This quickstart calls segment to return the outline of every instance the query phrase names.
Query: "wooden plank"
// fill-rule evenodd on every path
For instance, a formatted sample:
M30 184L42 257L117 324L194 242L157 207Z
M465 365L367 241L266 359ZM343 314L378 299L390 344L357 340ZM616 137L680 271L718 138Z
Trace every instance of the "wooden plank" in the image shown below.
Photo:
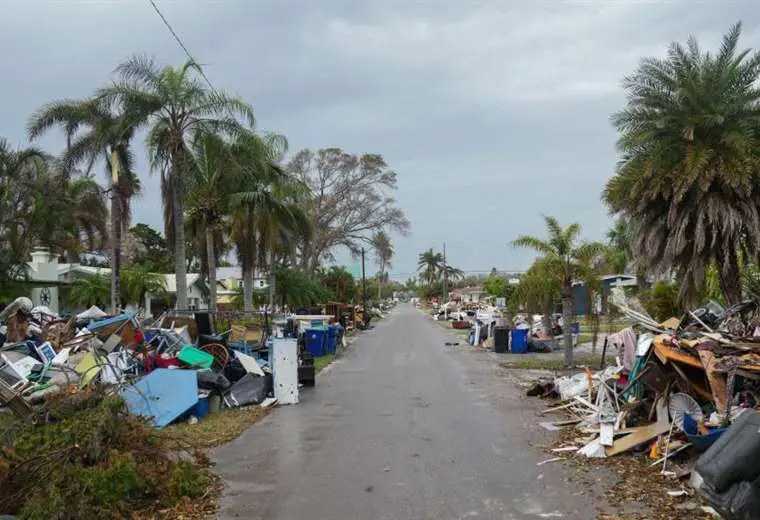
M714 402L714 398L711 392L707 389L697 384L688 378L681 368L676 364L671 364L673 368L689 387L693 391L711 402Z
M683 363L693 367L703 369L701 362L699 359L680 352L675 349L660 343L653 343L657 356L663 363L667 363L669 361L673 361Z
M575 405L575 403L571 402L569 403L568 403L546 409L540 412L539 415L543 415L547 413L550 413L558 411L569 408L570 407Z
M669 431L670 427L670 423L655 423L650 425L637 428L631 433L623 437L618 439L614 442L612 447L606 448L605 452L607 456L613 456L628 451L637 446Z

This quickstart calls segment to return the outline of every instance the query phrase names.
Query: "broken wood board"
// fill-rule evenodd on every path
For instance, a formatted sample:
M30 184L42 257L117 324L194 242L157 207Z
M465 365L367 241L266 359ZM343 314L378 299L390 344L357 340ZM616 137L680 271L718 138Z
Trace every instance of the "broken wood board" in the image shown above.
M585 399L581 397L575 395L574 399L585 407L591 410L599 412L598 411L598 407Z
M576 424L580 423L583 419L567 419L569 420L559 421L555 421L551 424L553 424L556 426L567 426Z
M669 459L675 455L688 448L693 444L689 443L682 443L682 441L675 441L675 442L671 442L669 451L667 457ZM649 465L652 467L662 463L666 459L665 455ZM677 442L681 444L677 446L674 446L675 443Z
M543 415L547 413L551 413L569 408L576 405L575 404L574 402L570 402L561 405L549 408L546 409L540 412L539 411L539 415Z
M667 423L655 423L650 425L637 428L632 432L621 438L615 440L612 447L606 448L605 452L607 456L613 456L628 451L637 446L669 431L671 425Z

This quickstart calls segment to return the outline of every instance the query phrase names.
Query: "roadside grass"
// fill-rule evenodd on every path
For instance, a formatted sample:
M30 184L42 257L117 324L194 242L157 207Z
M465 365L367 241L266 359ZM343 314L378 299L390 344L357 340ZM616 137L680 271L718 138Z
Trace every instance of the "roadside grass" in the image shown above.
M504 354L510 358L504 360L499 363L503 368L514 369L523 369L528 370L532 369L556 371L565 371L563 356L556 356L552 354ZM601 355L582 354L574 356L574 361L576 368L588 367L594 371L599 370L601 359ZM615 363L615 356L607 356L605 366L611 365Z
M334 354L329 354L324 356L316 357L314 361L315 365L315 369L316 373L320 373L323 369L334 361L338 355L338 353Z
M157 432L157 436L169 445L174 444L183 449L189 448L202 450L219 446L235 440L248 428L265 417L273 407L263 409L257 405L253 407L225 409L209 415L195 424L184 422L171 425Z

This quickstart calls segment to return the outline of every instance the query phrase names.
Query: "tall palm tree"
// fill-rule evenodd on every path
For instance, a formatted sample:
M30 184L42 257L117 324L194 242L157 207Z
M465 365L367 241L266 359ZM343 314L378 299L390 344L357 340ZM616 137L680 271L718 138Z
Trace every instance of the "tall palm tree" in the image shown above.
M587 270L592 257L601 253L605 250L602 244L594 242L579 242L581 228L576 222L563 229L555 217L544 216L548 234L547 240L531 236L520 236L513 242L513 246L533 249L542 256L545 268L559 283L563 314L563 335L565 356L565 365L569 367L573 365L573 357L571 327L573 320L573 302L572 285L575 280L589 277Z
M386 280L386 270L392 266L391 261L395 252L389 236L385 231L379 231L372 237L372 245L375 251L376 260L380 270L380 276L378 280L378 301L381 298L382 282Z
M426 281L428 285L429 285L435 282L443 264L443 257L441 253L435 253L432 248L418 255L418 271L422 271L422 276Z
M456 268L448 264L442 264L439 270L440 276L444 277L448 280L459 280L464 278L464 271L458 268Z
M38 185L37 180L38 173L46 167L44 154L36 148L14 149L6 139L0 137L0 250L7 251L12 257L21 259L21 264L27 256L32 240L32 231L29 219L34 207L34 194Z
M243 118L248 126L253 127L254 120L252 107L239 98L208 88L200 79L201 67L192 60L180 67L160 66L150 57L135 56L118 66L116 71L120 77L120 81L99 91L97 96L105 102L120 102L147 123L148 129L146 143L152 168L161 172L161 187L166 237L173 247L177 285L177 307L187 309L187 267L185 263L184 209L185 179L189 165L189 142L199 128L236 135L245 129L237 117Z
M67 171L53 157L45 157L35 168L34 177L29 179L28 191L30 210L26 216L29 232L30 245L42 245L50 248L52 252L59 255L64 254L72 261L77 261L84 249L100 249L108 235L107 226L108 211L104 195L100 187L92 178L84 177L71 179Z
M603 197L615 213L638 219L638 225L633 251L658 270L674 269L682 281L681 301L691 301L703 281L706 269L713 262L718 266L720 286L729 305L739 302L742 296L739 257L755 258L760 251L760 90L760 53L737 49L741 26L736 23L726 34L717 53L704 52L692 36L685 47L673 42L665 59L646 58L624 82L628 105L611 119L620 134L618 142L621 158L616 174L606 185Z
M217 253L215 235L220 229L230 207L230 196L237 182L235 177L237 173L229 145L218 134L198 129L190 147L188 158L189 162L186 192L188 211L190 215L197 214L202 228L205 248L207 272L209 283L209 311L216 312L216 265Z
M34 197L36 173L44 161L43 153L35 148L13 149L7 140L0 138L0 305L6 304L14 298L26 294L27 287L20 283L28 276L26 263L30 249L32 233L29 217L34 207Z
M103 159L110 182L111 209L110 213L111 267L111 307L114 312L121 306L121 242L129 227L131 212L131 199L140 192L139 180L133 169L134 157L130 147L136 129L140 122L140 115L120 106L110 105L97 99L79 100L58 100L41 107L29 120L28 133L33 141L55 126L62 127L67 141L67 148L63 157L63 165L66 172L78 165L85 164L85 173L89 174L97 161Z
M309 233L310 224L305 214L297 203L298 182L277 163L287 148L287 142L283 136L273 134L262 136L249 130L239 136L232 148L235 164L241 166L240 184L231 198L233 202L232 233L242 270L245 311L251 311L253 307L253 279L257 264L262 267L268 266L270 274L270 305L272 304L275 287L275 251L279 243L290 240L293 235Z

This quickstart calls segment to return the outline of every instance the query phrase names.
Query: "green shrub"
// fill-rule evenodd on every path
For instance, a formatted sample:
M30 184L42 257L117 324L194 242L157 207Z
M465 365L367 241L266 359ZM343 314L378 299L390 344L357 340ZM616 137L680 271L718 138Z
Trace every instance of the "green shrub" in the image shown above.
M47 422L39 425L30 425L17 437L12 450L0 451L0 514L15 514L26 520L70 520L86 518L123 518L146 508L167 508L176 505L183 497L196 498L202 495L213 482L205 469L190 461L177 462L157 439L154 431L142 420L127 413L120 398L83 392L73 395L60 394L47 404Z

